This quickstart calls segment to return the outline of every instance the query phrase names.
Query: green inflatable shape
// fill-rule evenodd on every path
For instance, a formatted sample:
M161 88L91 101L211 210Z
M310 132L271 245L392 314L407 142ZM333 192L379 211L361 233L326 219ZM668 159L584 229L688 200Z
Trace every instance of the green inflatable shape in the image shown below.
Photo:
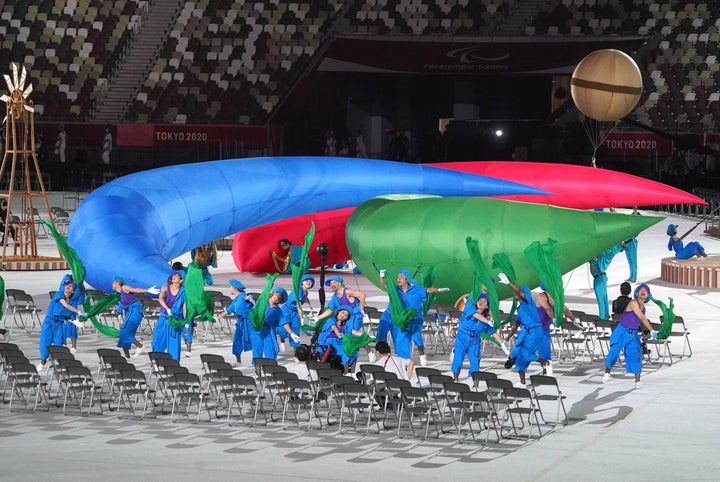
M379 269L386 269L392 273L407 268L412 274L421 269L436 265L435 286L451 288L450 293L439 293L438 302L452 305L460 295L471 291L473 284L473 266L465 242L468 235L478 241L480 253L485 264L495 278L500 270L493 267L493 255L505 253L517 272L517 285L526 285L532 288L539 286L538 275L524 255L524 250L535 241L543 243L552 237L557 243L556 255L562 274L566 273L585 263L591 258L618 243L663 220L663 217L638 216L561 208L552 206L476 197L459 197L447 198L424 196L397 195L374 198L357 207L347 223L346 242L353 259L363 274L379 286ZM500 299L509 298L512 294L508 287L500 283L496 284Z

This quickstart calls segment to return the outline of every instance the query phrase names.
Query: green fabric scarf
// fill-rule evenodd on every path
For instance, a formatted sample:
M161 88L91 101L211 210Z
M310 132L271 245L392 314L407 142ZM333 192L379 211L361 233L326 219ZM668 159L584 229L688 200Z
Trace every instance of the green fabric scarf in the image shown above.
M555 240L548 238L547 242L543 244L536 241L532 243L525 249L524 254L539 276L546 289L552 296L554 303L555 320L554 321L555 326L560 326L564 316L564 293L561 270L555 256L555 252L557 244Z
M264 322L265 314L270 293L273 287L275 280L278 278L279 274L266 274L266 284L264 289L260 295L254 307L251 309L250 314L253 330L258 332L262 330Z

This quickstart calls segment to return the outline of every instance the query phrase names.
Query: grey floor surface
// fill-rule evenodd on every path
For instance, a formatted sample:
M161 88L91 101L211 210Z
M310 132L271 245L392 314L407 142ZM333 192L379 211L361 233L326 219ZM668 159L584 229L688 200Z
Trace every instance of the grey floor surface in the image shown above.
M461 443L453 433L425 441L410 437L398 438L391 430L365 436L352 431L339 433L336 425L319 430L281 430L279 422L252 429L242 426L227 426L221 419L195 424L171 422L167 415L141 421L118 420L113 413L92 416L64 415L56 408L34 414L10 410L0 403L0 475L3 480L227 480L245 478L256 480L383 480L487 478L497 480L717 480L720 461L716 451L720 441L720 393L718 335L720 331L720 291L668 285L660 280L660 259L667 256L666 221L642 233L639 238L640 280L651 284L654 296L663 300L673 296L677 313L684 316L690 330L693 356L675 360L672 366L648 363L644 367L642 389L635 389L632 379L619 364L610 383L602 384L603 361L557 360L555 373L567 400L570 423L532 441L513 439L485 445L468 441ZM43 311L49 301L48 291L57 289L62 272L4 272L5 288L21 288L32 294ZM585 265L564 276L567 304L573 309L596 312L591 279ZM263 275L237 273L229 252L223 252L215 274L215 288L228 293L228 278L238 277L251 289L260 289L264 283ZM191 371L199 373L201 353L220 353L231 361L229 334L203 341L202 336L194 343L193 357L181 360ZM97 367L96 348L115 346L114 340L90 333L80 335L77 357L91 367ZM341 272L348 286L366 291L369 304L385 309L387 296L363 277ZM617 295L619 285L627 276L627 264L621 253L608 270L610 299ZM16 326L12 338L32 360L37 360L38 331L28 334ZM518 375L502 368L503 357L496 355L482 360L481 367L515 381ZM720 241L703 235L701 226L688 238L700 241L710 253L720 253ZM448 354L430 355L429 366L450 370ZM693 220L668 217L683 230L695 224ZM656 322L661 312L651 303L647 315ZM51 240L40 240L41 252L52 252ZM141 369L148 370L147 356L133 360ZM287 277L278 281L288 289L292 283ZM290 362L290 352L280 354L281 361ZM241 368L250 373L246 359ZM531 367L530 373L539 373L539 367ZM4 323L11 322L6 312Z

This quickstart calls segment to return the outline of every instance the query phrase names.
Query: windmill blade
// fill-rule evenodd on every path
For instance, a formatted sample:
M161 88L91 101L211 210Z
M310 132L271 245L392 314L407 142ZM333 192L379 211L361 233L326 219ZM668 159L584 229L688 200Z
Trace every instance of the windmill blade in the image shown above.
M12 83L10 76L6 74L3 75L7 86L10 93L12 93L15 89Z
M23 98L27 99L30 94L33 90L33 88L32 84L29 84L27 88L23 91L22 96L23 94Z
M25 68L24 64L21 66L19 83L17 84L17 88L21 90L24 88L24 84L27 76L26 68Z
M26 104L23 104L24 109L29 112L33 112L34 114L34 107L30 106Z
M11 64L12 76L14 88L10 90L12 90L18 88L18 67L17 63L13 62Z

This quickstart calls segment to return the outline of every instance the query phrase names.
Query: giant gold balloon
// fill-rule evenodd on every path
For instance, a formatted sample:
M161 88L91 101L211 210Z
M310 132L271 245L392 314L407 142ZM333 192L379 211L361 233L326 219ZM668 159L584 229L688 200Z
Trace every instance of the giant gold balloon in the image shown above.
M600 121L616 121L630 113L636 106L642 93L642 77L638 67L632 58L623 52L612 49L605 49L592 52L582 59L575 69L571 79L571 94L574 101L579 110L588 117Z

